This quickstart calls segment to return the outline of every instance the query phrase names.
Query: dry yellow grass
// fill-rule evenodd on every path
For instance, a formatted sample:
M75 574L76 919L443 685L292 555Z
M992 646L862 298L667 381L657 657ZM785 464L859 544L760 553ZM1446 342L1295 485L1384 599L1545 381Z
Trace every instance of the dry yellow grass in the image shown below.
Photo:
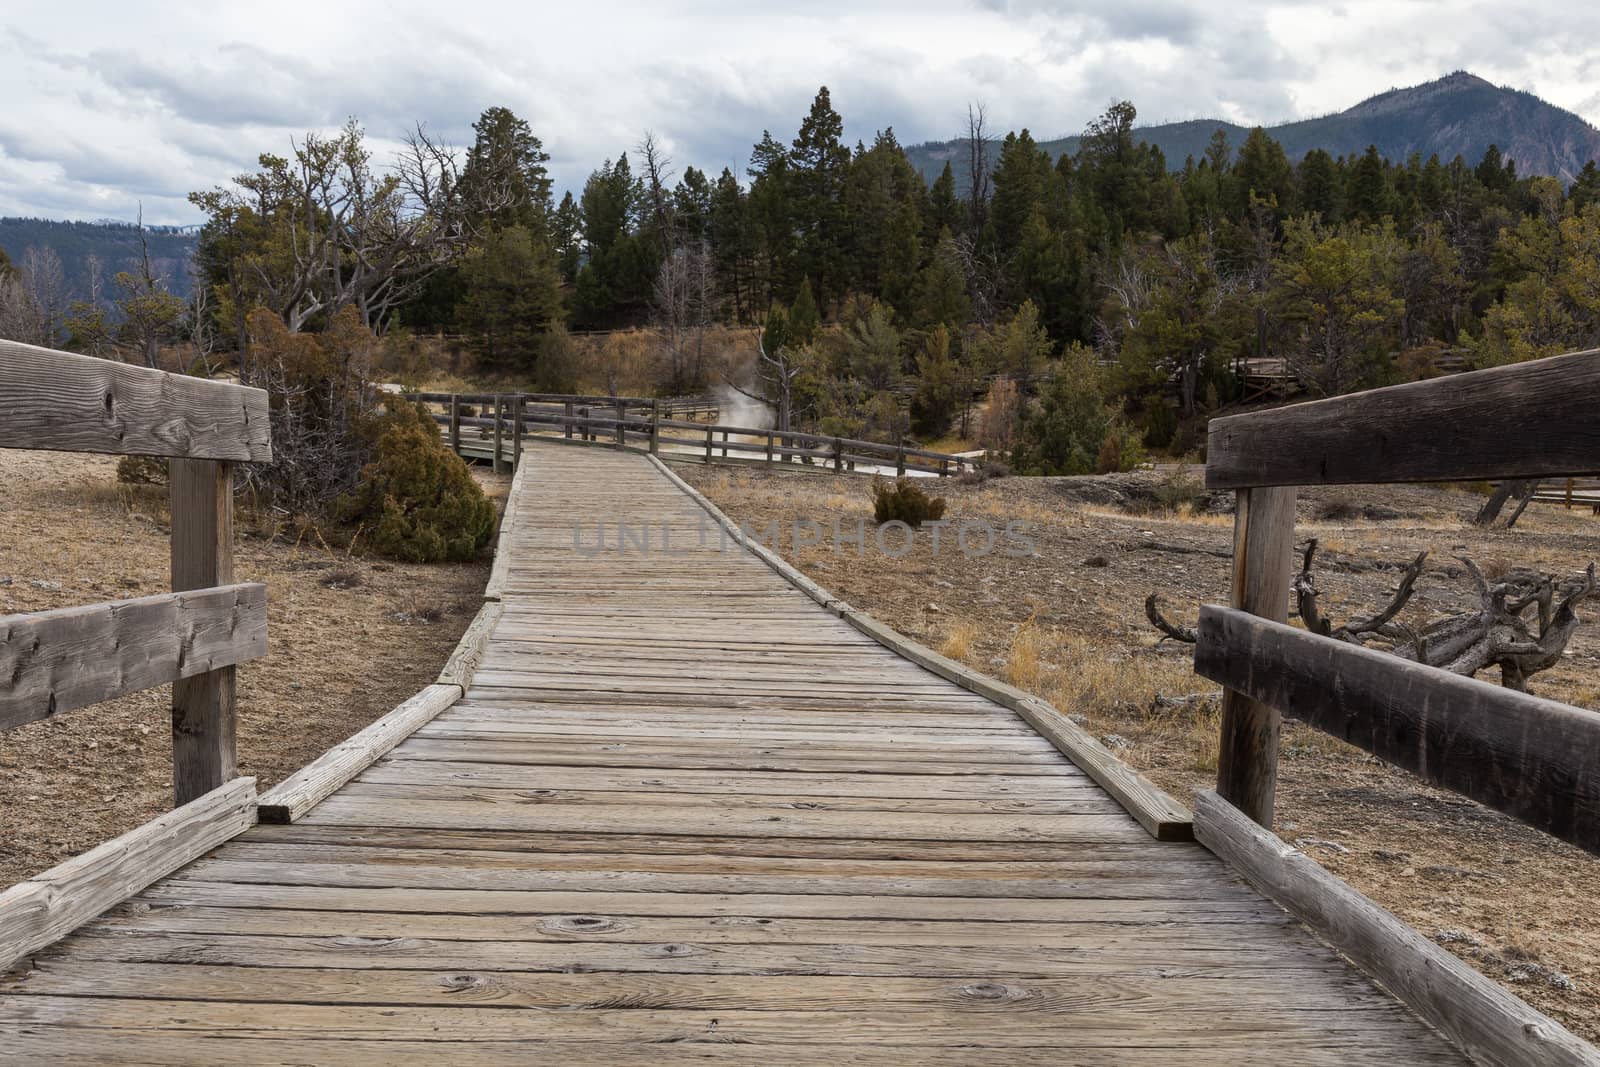
M972 652L974 642L979 633L979 627L970 621L957 620L952 622L938 648L939 653L951 659L960 661L968 659Z
M1005 669L1006 680L1021 688L1032 689L1037 686L1041 672L1041 655L1045 639L1031 618L1020 626L1011 643Z

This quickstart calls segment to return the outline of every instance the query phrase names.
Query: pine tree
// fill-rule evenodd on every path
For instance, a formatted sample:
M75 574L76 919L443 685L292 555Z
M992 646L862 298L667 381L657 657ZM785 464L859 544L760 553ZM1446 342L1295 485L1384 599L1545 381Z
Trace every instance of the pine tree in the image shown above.
M1343 216L1343 181L1333 157L1323 149L1313 149L1307 153L1300 165L1298 179L1298 201L1302 210L1319 217L1323 223L1331 225L1339 222Z
M548 239L552 184L545 165L550 158L528 124L505 107L490 107L473 125L475 140L467 155L461 179L461 191L467 207L487 225L498 229L519 224L536 239Z
M560 279L546 244L520 225L514 225L488 234L481 251L468 259L463 267L466 296L458 310L459 319L482 363L496 369L530 376L535 370L542 336L561 317Z
M843 121L833 108L827 86L821 86L794 140L790 154L796 228L799 234L798 253L802 271L810 278L823 307L843 293L848 238L842 205L842 195L851 161L850 152L842 142Z
M581 260L583 236L583 224L582 215L571 192L566 191L553 216L552 229L552 244L562 279L569 285L575 283Z
M1373 222L1380 219L1391 211L1392 200L1384 162L1374 145L1370 146L1350 171L1349 206L1352 215L1365 221Z
M952 168L950 162L946 161L944 168L929 190L927 201L926 221L924 227L924 239L931 248L942 232L947 230L953 235L959 232L966 214L959 200Z

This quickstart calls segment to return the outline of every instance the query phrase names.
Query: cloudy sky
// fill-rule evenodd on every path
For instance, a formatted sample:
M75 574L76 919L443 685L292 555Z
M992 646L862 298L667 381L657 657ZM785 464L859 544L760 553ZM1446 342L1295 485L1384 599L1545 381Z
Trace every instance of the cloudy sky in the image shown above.
M1600 14L1551 0L1500 2L1213 0L895 0L769 4L754 0L669 3L308 0L177 2L170 0L0 0L0 215L131 219L141 203L147 222L197 222L184 194L226 181L264 151L286 152L291 138L357 116L376 139L393 140L418 119L458 146L470 137L470 122L488 105L506 105L531 122L550 154L558 188L577 187L596 164L633 146L646 128L666 143L675 164L741 173L762 128L791 139L818 85L829 85L851 141L892 124L903 143L956 136L968 101L983 101L999 130L1026 125L1041 137L1077 132L1114 97L1134 100L1144 122L1208 116L1266 124L1343 108L1370 94L1465 68L1600 121Z

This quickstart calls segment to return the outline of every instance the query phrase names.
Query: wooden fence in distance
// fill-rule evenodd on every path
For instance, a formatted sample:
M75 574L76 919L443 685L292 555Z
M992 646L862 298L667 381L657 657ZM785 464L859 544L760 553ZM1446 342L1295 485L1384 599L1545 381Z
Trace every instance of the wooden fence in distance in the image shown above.
M703 462L748 462L795 465L838 472L866 467L906 474L950 476L972 468L975 461L969 457L892 444L825 435L668 418L663 400L652 398L530 393L466 394L419 392L405 395L427 407L452 449L462 456L487 460L498 470L511 469L520 457L523 438L533 434L660 455L702 458Z

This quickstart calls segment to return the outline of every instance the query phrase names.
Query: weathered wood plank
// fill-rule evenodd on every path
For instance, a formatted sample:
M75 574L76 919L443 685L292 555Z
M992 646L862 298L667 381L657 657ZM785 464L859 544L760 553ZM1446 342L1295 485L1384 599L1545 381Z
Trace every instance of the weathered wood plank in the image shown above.
M0 340L0 448L13 448L261 462L271 461L267 394L261 390Z
M898 1045L826 1040L826 1017L817 1019L815 1039L799 1043L722 1042L708 1020L690 1039L597 1045L555 1041L503 1041L428 1039L415 1044L344 1036L269 1036L261 1033L217 1035L168 1029L35 1027L0 1024L0 1041L23 1062L65 1061L136 1067L258 1067L262 1064L351 1063L381 1063L395 1067L437 1067L441 1063L473 1067L526 1067L533 1048L541 1061L579 1067L676 1067L687 1064L720 1067L815 1067L820 1062L849 1064L855 1067L961 1067L1000 1062L1013 1067L1170 1067L1176 1060L1188 1067L1235 1067L1259 1050L1259 1040L1235 1032L1201 1046L1176 1050L1159 1045L1090 1047L1074 1043L1065 1053L1060 1047L988 1049L968 1043L910 1049ZM1414 1038L1388 1046L1326 1037L1273 1042L1271 1061L1275 1067L1350 1067L1353 1063L1405 1063L1415 1067L1460 1066L1461 1058L1438 1043Z
M1566 476L1594 472L1600 464L1600 350L1592 350L1217 419L1209 423L1205 482L1210 489ZM1535 424L1545 429L1536 436L1523 432Z
M255 820L255 779L241 777L191 802L18 885L0 894L0 971L22 957L53 942L109 908L248 828Z
M1292 486L1239 490L1236 502L1231 598L1233 607L1278 622L1286 621L1293 552L1296 491ZM1217 792L1262 825L1272 825L1281 723L1279 710L1232 689L1226 689L1222 699Z
M489 639L501 617L503 607L499 601L486 601L464 633L437 679L438 684L452 684L458 686L464 693L471 685L473 677L485 656Z
M723 527L742 539L750 551L816 603L837 614L857 630L939 676L1015 711L1064 755L1119 800L1150 834L1160 840L1189 840L1188 813L1178 802L1120 761L1087 732L1040 698L977 672L901 634L863 612L853 608L807 578L766 546L742 536L737 525L657 458L649 457L651 462Z
M266 586L253 582L0 618L0 677L8 681L0 693L0 731L134 692L263 656L267 650Z
M1496 686L1216 606L1202 608L1195 664L1196 673L1243 691L1384 760L1515 817L1592 852L1600 853L1600 714Z
M1215 793L1201 792L1198 799L1195 824L1197 838L1269 896L1304 921L1480 1063L1503 1067L1568 1067L1598 1067L1600 1052L1442 949L1243 814Z
M454 684L435 684L425 688L381 718L332 748L261 796L259 807L261 820L270 823L287 823L298 819L459 698L462 690Z

